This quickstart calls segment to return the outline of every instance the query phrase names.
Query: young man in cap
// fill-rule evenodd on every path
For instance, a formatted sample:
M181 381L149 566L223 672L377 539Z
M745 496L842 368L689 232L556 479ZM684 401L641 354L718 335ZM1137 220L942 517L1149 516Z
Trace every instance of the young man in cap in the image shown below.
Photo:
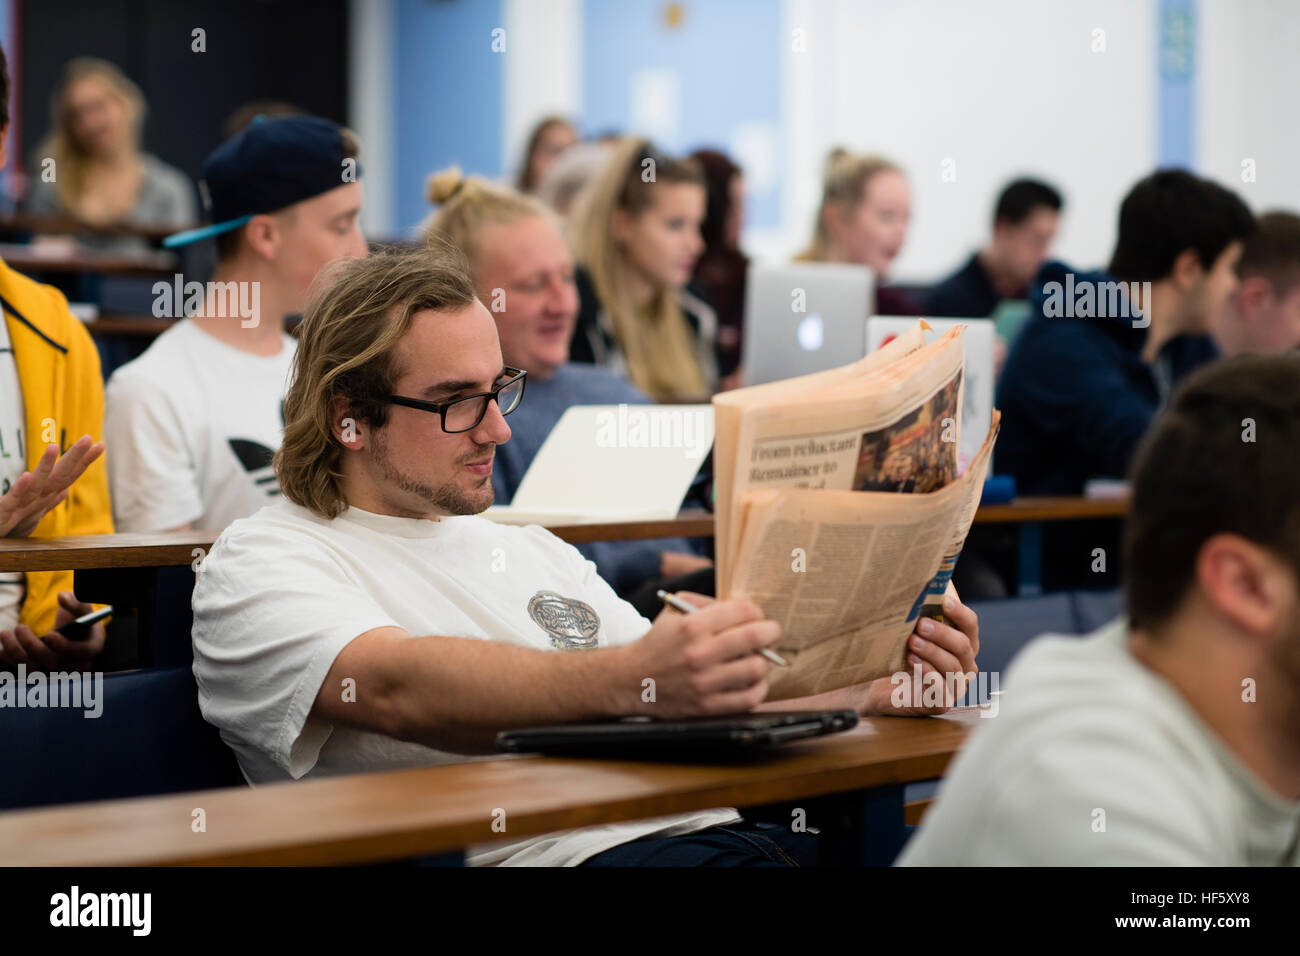
M100 433L103 399L98 353L83 324L73 317L62 294L52 287L35 282L0 262L0 453L0 537L49 537L113 532ZM104 647L104 627L97 624L86 641L68 642L55 628L93 609L74 598L72 571L18 572L0 573L0 669L22 665L29 671L84 667ZM0 47L0 167L5 166L8 125L9 83L5 53Z
M160 314L189 314L161 336L142 356L118 369L108 384L105 434L110 447L109 472L118 530L151 531L190 528L221 529L237 518L252 514L279 492L270 464L283 429L282 405L296 342L285 333L284 317L302 312L312 280L326 263L337 258L366 256L367 248L358 223L361 199L357 141L351 132L317 116L291 116L253 123L212 152L203 165L201 191L214 224L169 238L170 247L216 236L218 261L213 280L205 286L183 280L155 285Z

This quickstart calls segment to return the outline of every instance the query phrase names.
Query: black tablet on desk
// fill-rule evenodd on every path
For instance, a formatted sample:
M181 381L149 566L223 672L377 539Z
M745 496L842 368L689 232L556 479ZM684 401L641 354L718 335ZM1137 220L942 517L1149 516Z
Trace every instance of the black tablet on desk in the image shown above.
M646 717L630 717L608 722L568 724L504 731L496 736L499 749L514 753L537 753L561 756L583 756L619 759L694 759L731 756L764 751L785 743L847 730L858 724L858 715L852 710L758 713L678 720L658 720Z

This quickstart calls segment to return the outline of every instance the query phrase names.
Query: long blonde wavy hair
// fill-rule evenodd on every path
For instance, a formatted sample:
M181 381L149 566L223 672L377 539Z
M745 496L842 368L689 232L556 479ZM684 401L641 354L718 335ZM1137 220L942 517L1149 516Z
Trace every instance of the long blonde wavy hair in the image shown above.
M614 335L625 356L630 381L658 401L704 398L709 387L694 351L691 332L673 289L661 288L643 309L633 305L626 276L631 265L614 237L612 225L616 209L636 217L654 205L657 184L692 184L704 187L703 174L693 162L656 154L647 140L633 138L618 143L600 176L581 195L571 225L575 259L588 272L601 306L612 320ZM653 182L643 179L646 159L655 161Z
M76 209L84 193L89 155L71 133L66 100L68 92L74 84L89 78L101 78L126 108L130 130L131 149L138 154L142 127L147 109L145 99L139 87L111 62L96 57L78 57L67 63L51 97L51 131L39 147L40 157L53 159L57 170L56 187L61 205L68 210Z

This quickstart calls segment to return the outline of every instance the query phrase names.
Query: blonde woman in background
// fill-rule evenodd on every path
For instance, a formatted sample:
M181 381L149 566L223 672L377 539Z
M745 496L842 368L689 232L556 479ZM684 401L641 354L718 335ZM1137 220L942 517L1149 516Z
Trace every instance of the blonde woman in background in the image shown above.
M708 304L685 289L704 246L699 229L706 213L706 190L702 171L692 162L660 154L645 140L630 139L619 142L602 172L580 198L571 223L572 242L579 269L576 277L582 305L569 356L575 361L605 365L622 374L653 399L660 402L705 400L716 387L716 362L713 354L718 320Z
M188 176L150 154L141 152L140 138L147 105L138 87L113 64L96 58L77 58L68 63L51 100L52 130L32 162L33 186L26 203L26 211L35 215L67 216L97 227L129 224L181 228L195 224L197 217L195 194ZM53 159L54 182L47 182L41 174L46 159Z
M911 209L910 189L906 177L897 165L879 156L854 154L842 149L834 149L827 159L822 193L810 246L796 257L796 261L853 263L867 266L873 271L876 284L875 314L898 315L920 314L920 308L899 290L882 287L905 240Z

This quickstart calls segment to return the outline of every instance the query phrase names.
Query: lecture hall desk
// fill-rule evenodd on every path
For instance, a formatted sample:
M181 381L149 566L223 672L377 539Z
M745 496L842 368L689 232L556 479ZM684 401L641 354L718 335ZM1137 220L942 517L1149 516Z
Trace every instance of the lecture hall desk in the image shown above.
M460 865L466 846L498 839L515 839L558 830L724 806L750 807L795 801L807 809L807 825L815 827L826 812L849 810L858 824L848 842L856 858L869 865L892 861L904 838L903 784L939 777L979 719L978 708L962 708L936 718L866 718L852 731L791 744L758 761L730 764L678 764L523 757L269 785L0 813L0 866L221 865L327 865L369 863L437 855L441 865ZM205 809L207 832L191 832L192 809ZM505 833L492 832L495 809L505 809Z
M72 570L102 568L149 568L192 564L197 548L206 554L219 533L211 530L155 533L122 533L111 535L70 536L58 539L0 538L0 572L18 570ZM551 532L572 543L682 537L713 536L714 517L703 510L686 510L673 519L550 526ZM1097 518L1122 518L1127 512L1126 500L1093 500L1077 498L1020 498L1010 503L980 507L974 523L1020 523Z
M79 572L76 586L85 599L140 609L139 660L145 664L187 663L187 658L168 659L167 643L155 644L156 622L165 627L176 601L159 603L159 594L180 587L181 575L171 569L196 566L212 547L218 533L213 531L73 536L56 539L0 539L0 572L20 570L74 570ZM1022 498L1010 503L981 507L974 518L977 523L1017 523L1021 529L1022 565L1022 595L1034 593L1033 586L1025 587L1024 567L1037 568L1034 556L1041 554L1040 531L1042 521L1123 517L1128 506L1124 500L1092 500L1069 498ZM687 510L672 519L554 526L549 529L569 543L677 537L705 537L714 535L714 515L701 510Z

